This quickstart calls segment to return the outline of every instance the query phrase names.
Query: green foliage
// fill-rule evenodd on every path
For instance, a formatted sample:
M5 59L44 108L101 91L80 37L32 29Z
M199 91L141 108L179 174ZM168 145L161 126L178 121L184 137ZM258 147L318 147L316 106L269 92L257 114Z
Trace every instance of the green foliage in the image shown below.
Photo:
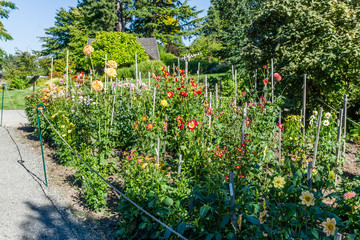
M167 52L165 47L161 45L157 44L160 46L158 46L159 48L160 60L165 62L166 61L171 60L177 58L175 55L169 52Z
M125 33L117 32L102 32L97 34L96 38L96 42L93 42L92 45L95 51L92 56L94 64L94 66L104 66L105 59L105 55L107 55L107 59L116 61L118 64L118 66L129 66L135 62L135 51L137 54L137 59L139 63L148 59L148 56L145 52L143 47L138 43L137 44L137 39L134 35Z
M160 71L161 66L165 66L165 63L161 61L157 60L158 61L145 61L138 64L138 72L142 72L142 78L147 78L149 72L150 74L154 73L157 75L161 75L161 69ZM121 68L117 70L118 78L131 78L135 79L136 77L136 68L135 64L134 64L129 67L125 68Z
M218 61L221 59L216 55L224 48L221 43L220 41L216 40L217 39L212 36L208 36L202 35L201 36L195 39L191 44L189 48L190 52L191 53L195 54L196 53L200 53L202 54L194 58L194 60L205 60L208 62Z
M200 74L213 73L221 73L226 72L229 68L229 66L223 65L216 61L209 62L204 60L196 60L188 62L188 70L190 74L197 74L197 72L199 68L199 63L200 65ZM166 66L170 66L171 70L173 67L173 65L178 66L178 60L177 58L173 58L165 61ZM180 67L181 69L185 69L185 62L184 60L180 60Z
M337 1L315 0L310 2L306 0L294 1L271 0L257 1L240 0L232 1L221 0L212 2L206 27L207 33L215 35L223 44L226 48L222 51L223 58L229 60L240 68L252 75L255 69L260 69L262 65L269 65L270 59L274 58L275 70L283 75L288 86L284 93L288 98L286 103L288 107L298 108L301 98L301 93L299 89L302 84L302 74L307 73L308 83L307 89L312 93L306 102L313 107L319 104L318 97L324 98L326 102L339 109L343 94L347 93L357 107L355 93L358 89L357 79L359 74L360 52L359 45L359 9L357 1Z
M166 45L168 49L172 49L172 52L177 55L174 46L178 46L182 41L182 37L190 36L202 19L196 17L202 11L196 11L196 7L189 6L187 1L177 0L170 1L162 0L156 1L132 1L132 6L129 12L134 18L130 25L130 31L144 37L153 37L160 40L162 44Z
M10 11L16 9L17 9L14 3L13 2L5 1L0 1L0 19L4 19L2 18L8 19ZM12 40L12 38L11 36L4 27L4 25L1 20L0 23L0 40ZM4 54L4 52L0 47L0 55Z

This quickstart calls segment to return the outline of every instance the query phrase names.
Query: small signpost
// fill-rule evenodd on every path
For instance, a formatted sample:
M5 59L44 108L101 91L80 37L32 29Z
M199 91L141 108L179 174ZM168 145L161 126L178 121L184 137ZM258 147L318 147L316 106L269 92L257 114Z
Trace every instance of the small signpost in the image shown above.
M40 76L38 75L33 76L29 81L28 84L33 84L33 94L35 92L36 84L36 82Z

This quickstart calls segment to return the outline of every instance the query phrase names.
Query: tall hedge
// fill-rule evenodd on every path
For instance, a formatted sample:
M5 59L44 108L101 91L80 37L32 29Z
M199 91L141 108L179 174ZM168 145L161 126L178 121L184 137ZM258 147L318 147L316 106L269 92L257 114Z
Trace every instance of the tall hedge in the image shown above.
M135 63L135 51L137 54L138 63L144 61L148 59L148 55L146 53L144 49L137 41L137 37L132 34L125 33L121 32L101 32L96 35L96 41L92 43L95 51L92 56L93 62L95 66L104 66L105 56L106 54L108 60L113 60L117 62L120 67L129 66Z

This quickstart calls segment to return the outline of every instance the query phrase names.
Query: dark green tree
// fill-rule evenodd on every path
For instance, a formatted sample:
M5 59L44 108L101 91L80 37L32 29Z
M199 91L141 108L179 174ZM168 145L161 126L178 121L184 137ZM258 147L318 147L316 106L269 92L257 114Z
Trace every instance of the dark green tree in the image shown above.
M192 35L202 19L196 17L202 11L196 11L196 7L191 7L187 1L175 0L142 0L140 1L132 1L132 9L129 14L133 15L133 20L130 26L130 31L137 34L142 37L153 37L158 39L170 50L171 48L173 52L177 49L173 47L182 44L182 37L188 37Z
M10 11L16 9L16 7L14 3L6 1L0 1L0 19L7 19L9 16ZM0 40L4 40L5 41L14 39L11 36L4 27L4 25L1 20L0 23ZM0 47L0 54L4 54L4 52Z
M118 18L116 8L117 0L79 0L77 6L81 12L84 16L84 25L86 28L90 37L95 37L97 32L105 31L109 32L114 31Z

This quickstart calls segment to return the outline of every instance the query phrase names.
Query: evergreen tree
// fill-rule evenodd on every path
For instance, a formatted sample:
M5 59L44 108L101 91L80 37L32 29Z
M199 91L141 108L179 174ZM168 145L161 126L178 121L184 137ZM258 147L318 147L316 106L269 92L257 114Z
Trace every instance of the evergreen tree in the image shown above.
M130 25L130 31L137 34L142 37L153 37L158 39L169 49L175 45L180 45L182 42L182 37L188 37L193 34L194 29L198 26L202 19L197 18L197 15L202 11L196 11L196 7L190 7L186 1L176 0L144 0L138 1L134 0L132 3L132 8L129 13L133 16L133 21Z
M81 12L84 16L85 21L84 24L88 30L88 35L94 38L97 32L106 31L111 32L109 31L114 31L116 23L118 20L116 13L116 8L117 0L79 0L77 7L81 9Z

